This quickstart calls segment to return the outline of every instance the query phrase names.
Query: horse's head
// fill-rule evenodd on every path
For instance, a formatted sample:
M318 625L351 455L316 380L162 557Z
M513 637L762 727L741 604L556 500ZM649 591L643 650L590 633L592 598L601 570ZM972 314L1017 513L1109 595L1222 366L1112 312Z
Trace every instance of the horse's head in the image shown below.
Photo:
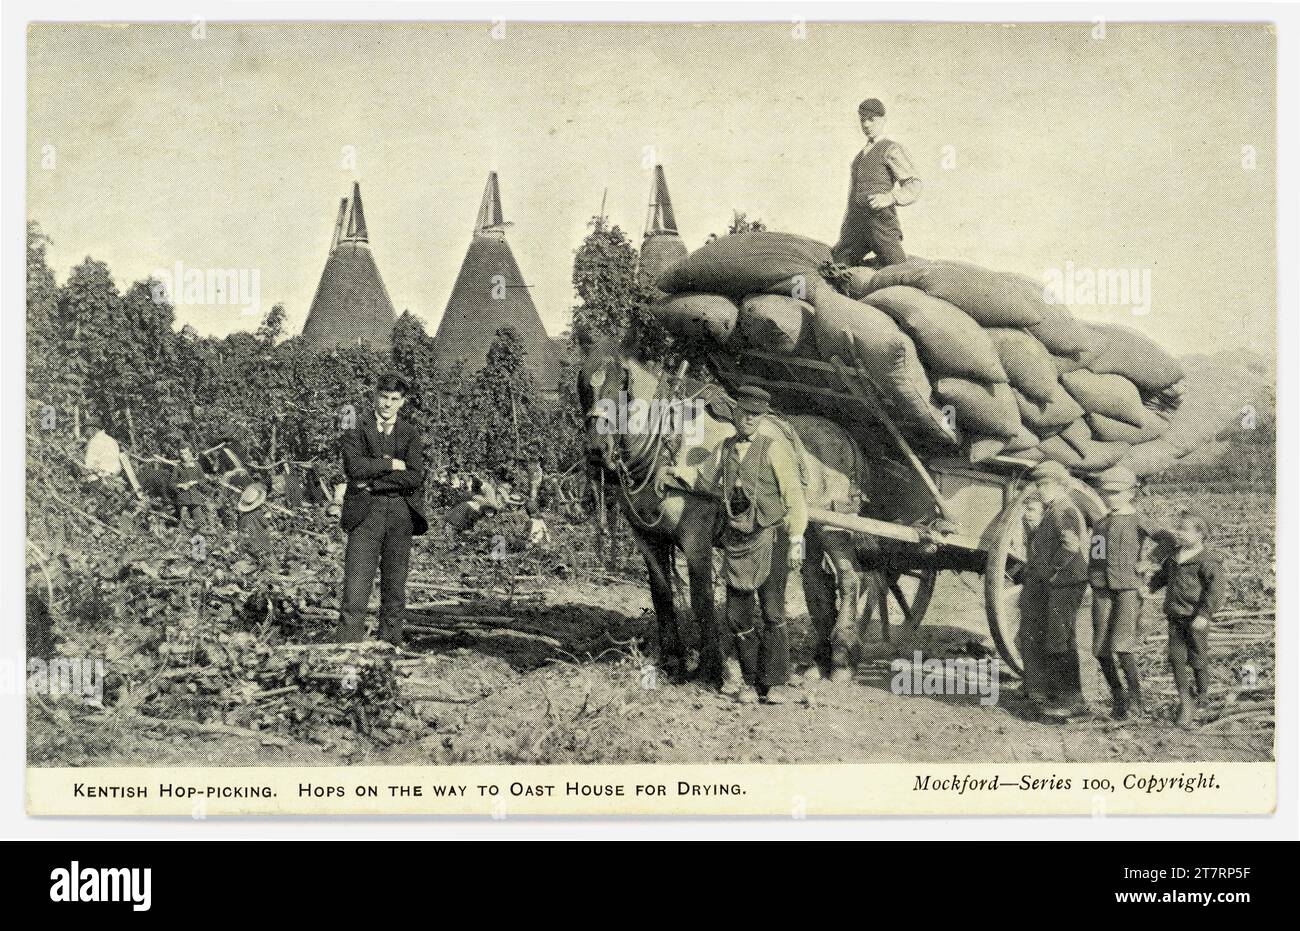
M653 367L632 357L616 341L610 340L595 345L587 352L578 379L578 395L584 410L584 447L588 462L613 471L622 453L619 438L626 424L628 404L635 399L652 400L659 385L660 375Z

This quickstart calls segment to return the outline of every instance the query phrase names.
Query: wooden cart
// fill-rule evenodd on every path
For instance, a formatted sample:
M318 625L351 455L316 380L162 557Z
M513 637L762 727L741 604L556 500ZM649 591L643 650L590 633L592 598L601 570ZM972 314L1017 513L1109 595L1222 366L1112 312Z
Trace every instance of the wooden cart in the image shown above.
M781 412L821 414L849 428L861 445L870 465L867 493L870 499L859 516L812 509L811 522L867 535L878 544L867 557L888 583L876 607L886 625L896 622L913 629L923 622L940 570L982 574L985 609L990 633L1004 662L1018 674L1023 670L1018 645L1020 587L1026 552L1026 505L1030 489L1024 477L1036 462L1012 456L996 456L977 463L916 448L899 429L867 372L836 357L829 362L747 350L738 354L747 361L743 371L737 354L712 356L714 371L730 390L748 383L766 388ZM1070 491L1090 525L1105 512L1100 498L1089 486L1074 478ZM846 411L856 411L861 417L847 417Z

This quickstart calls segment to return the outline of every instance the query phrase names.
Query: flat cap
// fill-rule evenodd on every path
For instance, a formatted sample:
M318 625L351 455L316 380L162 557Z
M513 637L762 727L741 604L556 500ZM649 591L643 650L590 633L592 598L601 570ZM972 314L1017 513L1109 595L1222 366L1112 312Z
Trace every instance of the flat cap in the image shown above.
M1063 482L1068 481L1071 476L1065 466L1055 460L1044 460L1036 465L1029 473L1030 479L1034 481L1045 479L1052 479Z
M860 103L858 107L858 112L860 117L870 114L883 117L885 114L885 110L883 104L879 99L873 98L868 98Z
M770 409L770 394L763 389L756 386L746 385L736 389L736 403L738 408L751 413L760 414L768 413Z
M395 370L388 370L380 375L376 381L376 387L380 392L396 391L406 394L410 391L409 382L403 374Z
M1096 487L1102 491L1113 492L1131 490L1135 488L1137 483L1137 477L1131 469L1121 465L1116 465L1097 474L1092 480Z

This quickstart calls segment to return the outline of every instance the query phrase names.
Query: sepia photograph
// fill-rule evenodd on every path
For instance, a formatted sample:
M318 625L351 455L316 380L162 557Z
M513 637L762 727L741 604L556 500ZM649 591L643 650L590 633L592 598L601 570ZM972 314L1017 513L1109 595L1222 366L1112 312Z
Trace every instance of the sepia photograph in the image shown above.
M26 31L26 149L25 688L27 812L52 815L221 814L1269 814L1277 798L1276 475L1278 264L1277 28L1267 22L834 22L783 16L772 22L222 22L177 15L175 22L29 22Z

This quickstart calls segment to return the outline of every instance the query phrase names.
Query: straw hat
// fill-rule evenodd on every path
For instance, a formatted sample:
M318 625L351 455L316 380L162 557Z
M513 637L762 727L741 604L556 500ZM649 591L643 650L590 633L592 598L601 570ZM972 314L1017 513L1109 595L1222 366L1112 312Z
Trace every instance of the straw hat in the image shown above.
M240 512L249 512L259 507L265 502L267 494L265 486L259 482L252 482L243 489L237 507Z

